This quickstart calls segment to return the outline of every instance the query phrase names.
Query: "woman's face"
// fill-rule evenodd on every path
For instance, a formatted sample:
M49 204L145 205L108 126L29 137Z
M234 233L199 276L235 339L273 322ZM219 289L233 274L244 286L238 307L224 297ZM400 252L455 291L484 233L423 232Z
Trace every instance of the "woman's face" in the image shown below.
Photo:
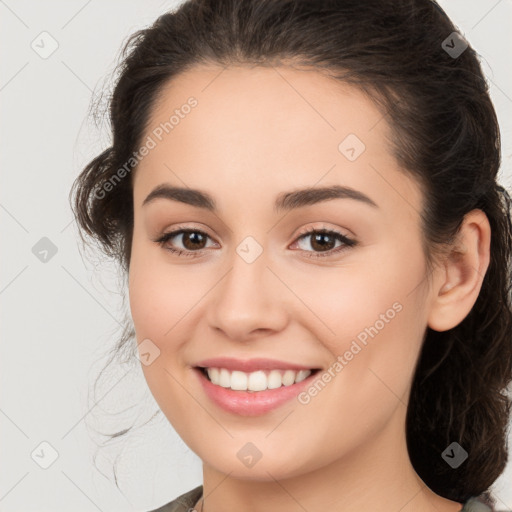
M400 170L388 147L389 126L374 104L359 91L314 72L288 68L196 67L168 84L154 109L143 142L147 148L134 176L134 227L129 280L130 304L138 342L143 344L142 367L150 389L166 417L189 447L209 466L234 477L265 481L303 474L357 454L385 464L403 450L408 393L427 324L430 296L420 231L421 191L415 182ZM219 357L237 359L215 365L256 371L251 383L265 382L271 368L259 362L252 369L239 363L259 358L277 360L275 370L287 365L321 370L292 387L291 395L277 405L273 400L284 397L283 388L255 392L227 390L224 386L243 384L245 373L215 386L196 368L206 360ZM145 201L157 187L182 187L186 192L160 193ZM210 208L190 193L194 190L211 197ZM164 234L182 229L193 231L174 235L162 243L157 242ZM338 192L311 194L316 190L338 186ZM168 249L184 250L181 256Z

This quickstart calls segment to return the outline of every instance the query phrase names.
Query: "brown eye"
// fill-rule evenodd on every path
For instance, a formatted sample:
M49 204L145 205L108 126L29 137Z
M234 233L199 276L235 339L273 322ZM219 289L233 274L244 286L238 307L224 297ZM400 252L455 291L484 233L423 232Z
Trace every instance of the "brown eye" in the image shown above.
M313 251L301 248L302 252L307 253L306 257L314 258L331 256L356 245L357 242L334 230L320 229L314 229L302 233L297 239L296 244L308 238L312 239L309 244ZM180 256L196 257L202 255L202 251L206 248L205 243L211 237L202 231L188 228L190 229L179 229L162 235L159 239L154 241L167 250ZM183 248L175 247L177 242L173 239L179 240ZM340 246L336 247L336 242L340 242Z
M305 239L310 238L311 240L309 244L313 251L309 251L306 249L301 249L310 254L306 256L314 258L331 256L356 245L357 245L357 242L334 230L319 229L313 229L301 234L301 236L297 239L297 243ZM336 241L340 242L339 246L335 248Z
M182 236L181 240L183 245L184 245L185 249L190 250L204 249L203 245L206 241L207 236L202 233L198 231L181 231L173 236Z
M154 241L167 250L180 256L182 255L195 257L201 255L201 251L205 248L205 243L210 236L200 230L190 229L179 229L162 235L162 236ZM178 248L173 247L178 243L173 239L176 239L184 247L181 249L178 244Z

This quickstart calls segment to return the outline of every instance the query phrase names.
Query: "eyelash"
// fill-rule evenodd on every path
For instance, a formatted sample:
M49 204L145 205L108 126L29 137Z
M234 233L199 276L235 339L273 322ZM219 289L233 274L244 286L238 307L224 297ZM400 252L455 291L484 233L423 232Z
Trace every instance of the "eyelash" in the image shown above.
M316 253L313 251L303 251L311 254L305 257L314 258L320 258L332 256L357 245L358 242L348 237L337 231L323 228L319 229L311 229L301 232L296 239L296 241L313 234L321 234L334 235L336 239L341 241L343 245L325 252ZM196 251L191 251L173 248L164 245L171 239L178 235L188 233L199 233L209 238L212 238L206 233L197 229L186 228L183 226L178 226L178 229L164 234L153 242L157 243L163 248L181 257L196 257L201 256L204 249Z

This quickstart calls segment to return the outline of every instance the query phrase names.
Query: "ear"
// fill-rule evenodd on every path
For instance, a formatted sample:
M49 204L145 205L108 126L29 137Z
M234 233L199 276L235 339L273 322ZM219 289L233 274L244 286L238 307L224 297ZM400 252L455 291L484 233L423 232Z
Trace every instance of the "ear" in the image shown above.
M428 325L432 330L443 331L451 329L461 323L471 310L478 297L484 277L490 261L490 250L491 228L487 217L482 210L476 209L466 214L460 229L456 242L440 267L436 269L432 290L432 300L428 320Z

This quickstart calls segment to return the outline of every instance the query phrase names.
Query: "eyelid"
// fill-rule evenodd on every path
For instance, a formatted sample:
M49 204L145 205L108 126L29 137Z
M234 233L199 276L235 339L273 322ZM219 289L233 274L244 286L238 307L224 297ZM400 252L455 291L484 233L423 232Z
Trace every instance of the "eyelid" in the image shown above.
M210 239L215 240L215 238L210 232L208 228L201 224L196 225L192 224L176 224L178 225L173 225L169 228L165 228L156 234L155 237L159 238L164 235L172 233L175 235L180 231L189 231L200 232L208 236Z
M330 227L326 225L327 223L320 221L322 225L321 226L313 225L307 225L291 236L295 240L302 235L311 233L313 231L330 231L337 232L341 235L349 239L357 239L354 233L346 228ZM201 224L197 226L193 224L182 225L180 224L173 226L168 232L165 228L160 235L155 235L156 237L160 237L166 234L172 233L177 234L176 232L181 230L188 231L199 231L210 237L211 239L215 239L215 237L209 233L208 229Z
M311 233L313 231L324 231L335 232L349 239L356 239L355 235L349 230L345 228L331 227L327 226L325 222L320 226L315 225L313 226L308 226L303 228L297 233L293 236L294 240L302 235ZM348 231L346 233L342 231Z
M292 245L296 245L301 239L306 237L315 233L325 233L336 238L342 242L342 245L335 248L320 252L299 250L301 252L308 254L308 258L318 259L334 257L345 250L349 249L358 245L359 241L354 236L345 234L338 228L329 228L323 223L321 227L315 226L310 226L302 228L299 232L294 235ZM166 231L155 239L153 241L172 253L176 253L180 256L191 257L198 257L203 256L205 251L210 250L205 248L194 251L184 249L180 249L165 247L167 240L183 234L185 232L198 232L217 243L214 237L209 234L207 230L190 225L176 225L171 231Z

